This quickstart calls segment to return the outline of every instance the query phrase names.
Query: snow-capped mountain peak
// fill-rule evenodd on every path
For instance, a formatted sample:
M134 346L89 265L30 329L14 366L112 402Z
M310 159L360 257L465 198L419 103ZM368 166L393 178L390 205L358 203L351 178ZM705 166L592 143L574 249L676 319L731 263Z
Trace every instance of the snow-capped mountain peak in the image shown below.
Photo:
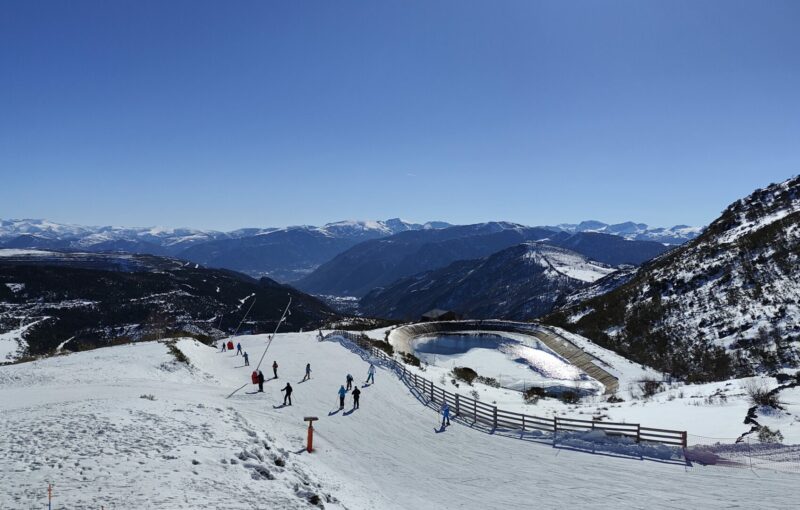
M682 244L695 238L703 231L703 227L693 227L685 225L677 225L669 228L661 227L651 227L644 223L636 223L631 221L615 224L609 224L594 220L589 220L574 224L560 224L550 228L571 233L588 232L616 235L629 240L654 241L669 245L677 245Z

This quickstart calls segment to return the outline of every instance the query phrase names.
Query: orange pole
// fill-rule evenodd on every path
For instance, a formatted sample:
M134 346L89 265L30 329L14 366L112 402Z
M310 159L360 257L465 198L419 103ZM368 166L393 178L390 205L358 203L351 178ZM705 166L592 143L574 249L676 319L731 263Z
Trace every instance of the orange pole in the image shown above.
M311 454L313 447L313 426L311 421L309 421L308 433L307 438L307 452Z

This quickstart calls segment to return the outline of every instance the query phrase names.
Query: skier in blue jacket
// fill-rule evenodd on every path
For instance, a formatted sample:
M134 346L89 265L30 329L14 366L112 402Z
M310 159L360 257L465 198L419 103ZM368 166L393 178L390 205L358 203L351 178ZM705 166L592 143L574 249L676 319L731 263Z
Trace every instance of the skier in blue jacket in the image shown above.
M441 428L444 429L445 427L450 425L450 408L448 403L444 402L441 407L442 418L443 416Z
M345 395L346 397L347 391L343 385L342 385L338 391L340 407L340 409L343 409L344 407Z
M365 384L372 383L374 384L375 367L371 362L368 371L368 376L366 382L365 380Z

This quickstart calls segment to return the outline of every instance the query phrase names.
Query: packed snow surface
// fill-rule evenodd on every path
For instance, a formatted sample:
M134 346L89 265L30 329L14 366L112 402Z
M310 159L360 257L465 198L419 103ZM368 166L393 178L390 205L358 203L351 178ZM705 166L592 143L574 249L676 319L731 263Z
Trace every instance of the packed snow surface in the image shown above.
M265 393L257 393L248 381L252 367L244 367L241 357L185 339L176 344L192 363L191 368L174 360L165 344L152 342L101 349L0 368L0 424L5 432L0 438L0 508L44 508L48 481L53 483L54 508L253 509L309 508L317 496L326 508L370 509L513 508L761 508L792 508L796 505L798 475L715 467L693 467L574 451L520 438L489 434L458 421L439 434L439 417L419 401L391 372L379 366L375 384L362 388L361 408L353 411L349 395L345 411L339 411L335 394L348 372L353 374L359 387L369 367L366 360L335 342L318 342L314 333L277 335L264 359ZM257 364L267 343L266 335L235 338L250 355L251 365ZM317 416L314 453L305 453L306 416ZM293 406L283 408L280 390L288 381L294 385ZM305 363L311 363L312 379L301 383ZM273 359L279 364L277 381L270 379ZM230 399L224 397L243 385Z

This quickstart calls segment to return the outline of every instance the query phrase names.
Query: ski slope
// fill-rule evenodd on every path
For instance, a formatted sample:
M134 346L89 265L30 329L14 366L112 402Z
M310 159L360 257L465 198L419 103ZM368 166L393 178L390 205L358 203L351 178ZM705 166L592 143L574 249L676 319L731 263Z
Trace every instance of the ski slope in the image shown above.
M363 389L360 410L339 412L336 392L349 371L359 387L366 376L368 362L336 342L317 342L315 333L279 334L272 343L262 369L277 361L280 379L267 381L262 395L250 383L228 400L224 397L248 381L252 367L243 367L242 358L186 339L176 344L191 361L192 369L174 360L164 343L150 342L60 356L30 363L0 367L0 493L0 509L28 508L45 504L47 481L54 484L54 508L192 508L269 509L309 508L309 497L318 496L325 508L372 509L509 508L748 508L792 508L796 502L798 476L790 474L715 467L694 467L589 454L482 432L457 423L438 434L439 416L421 404L393 374L379 367L375 384ZM238 337L255 366L266 344L266 336ZM305 416L316 415L315 453L305 454ZM280 407L280 389L289 381L294 388L293 407ZM312 380L300 383L306 362L312 365ZM271 368L262 371L271 378Z

